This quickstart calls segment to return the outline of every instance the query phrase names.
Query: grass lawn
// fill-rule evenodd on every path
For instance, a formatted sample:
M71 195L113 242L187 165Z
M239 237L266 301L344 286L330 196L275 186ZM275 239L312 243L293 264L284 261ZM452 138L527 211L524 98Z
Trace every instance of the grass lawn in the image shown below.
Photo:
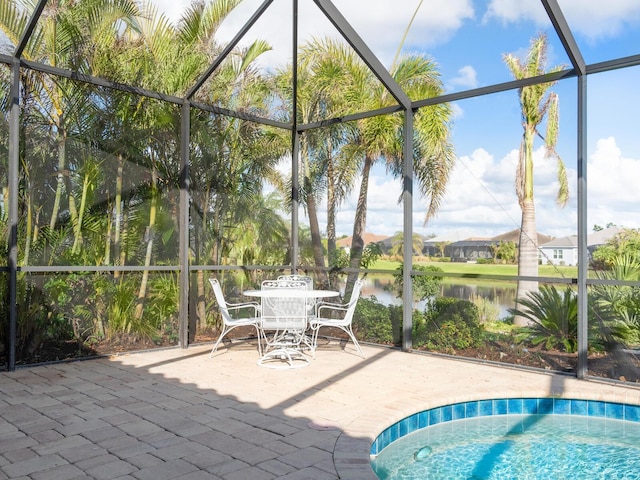
M464 274L471 274L517 276L517 265L487 264L483 264L452 262L422 262L420 261L415 264L424 265L430 265L438 267L445 273ZM565 266L539 265L539 276L546 277L577 278L577 266ZM371 268L373 269L394 270L401 264L398 262L385 259L380 259Z

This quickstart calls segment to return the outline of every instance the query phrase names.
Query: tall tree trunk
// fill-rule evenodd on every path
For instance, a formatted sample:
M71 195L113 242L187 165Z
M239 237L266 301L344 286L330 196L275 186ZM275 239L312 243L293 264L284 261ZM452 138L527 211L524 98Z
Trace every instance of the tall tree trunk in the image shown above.
M327 241L328 263L330 267L333 267L332 262L336 257L337 253L336 240L336 199L335 176L334 166L332 157L329 157L327 164ZM329 277L329 288L336 288L338 279L337 273L333 272L330 272Z
M147 240L147 245L145 259L145 267L149 267L151 264L154 240L154 231L157 212L158 197L157 178L157 173L154 165L152 167L152 173L151 196L149 212L149 218L148 229L146 234ZM137 300L135 312L135 319L141 319L143 314L144 304L148 284L149 274L149 270L144 270L143 273Z
M124 159L122 154L118 154L118 163L116 181L116 187L114 207L114 216L113 220L114 224L114 259L118 260L120 265L124 265L124 250L121 246L121 235L123 220L123 210L122 199L123 181ZM115 280L119 277L120 272L116 270L113 275Z
M76 224L74 222L74 243L72 249L72 253L78 253L83 244L82 227L83 219L86 206L90 182L89 173L85 173L83 181L83 185L79 210L77 212ZM69 198L73 198L71 194Z
M311 190L310 182L308 178L305 178L305 188L308 192L305 196L307 205L307 212L309 217L310 227L315 266L324 269L325 265L322 243L317 215L317 211L314 194ZM326 272L323 270L318 271L318 282L320 286L326 286L327 282Z
M365 159L362 174L362 178L355 215L350 253L350 261L349 268L356 269L360 267L364 246L364 235L366 228L368 185L370 171L373 164L373 159L367 155ZM345 299L350 299L354 284L358 277L358 272L349 272L347 282L345 289Z
M58 149L58 165L56 177L57 180L56 191L53 204L49 226L50 230L54 229L56 225L58 215L60 208L63 188L66 159L66 131L60 126L58 126L58 135L57 139ZM60 124L62 123L60 119Z
M538 247L535 216L535 208L533 200L527 200L522 208L522 223L519 240L518 269L518 276L524 276L534 277L538 276ZM519 280L517 285L516 302L520 299L526 298L529 293L538 291L538 282L533 280ZM517 316L513 322L520 327L528 324L526 319Z
M528 125L525 129L523 150L523 162L521 176L521 188L518 193L522 215L519 242L518 265L518 276L538 277L538 247L533 186L534 182L533 169L533 144L535 133L535 128ZM533 280L519 280L517 285L516 300L526 298L529 293L538 291L538 282ZM520 327L528 324L528 320L517 315L513 322Z

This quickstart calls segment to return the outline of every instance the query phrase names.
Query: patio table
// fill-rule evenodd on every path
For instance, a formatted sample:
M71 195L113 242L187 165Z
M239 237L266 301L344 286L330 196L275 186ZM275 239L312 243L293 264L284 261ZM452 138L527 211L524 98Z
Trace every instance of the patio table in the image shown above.
M308 327L309 313L308 302L320 298L339 296L339 291L314 289L274 288L272 289L248 290L244 291L243 295L261 298L260 319L259 325L260 341L265 340L265 352L258 361L258 365L273 368L294 368L309 365L309 359L304 353L305 348L311 350L315 348L306 332ZM272 332L270 337L267 332Z

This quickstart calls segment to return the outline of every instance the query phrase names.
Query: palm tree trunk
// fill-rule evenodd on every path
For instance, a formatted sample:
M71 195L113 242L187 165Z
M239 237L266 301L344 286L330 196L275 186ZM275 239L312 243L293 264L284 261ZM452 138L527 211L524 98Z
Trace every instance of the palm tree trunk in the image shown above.
M366 227L367 202L368 190L368 183L370 171L373 164L373 160L368 154L365 158L362 174L362 178L355 216L353 230L350 252L350 261L349 268L356 269L360 267L364 246L364 235ZM354 284L358 277L358 272L349 272L347 282L345 289L345 299L350 299Z
M518 276L538 277L538 248L533 187L533 144L535 129L526 128L524 138L524 169L522 181L522 189L519 195L522 214L519 243L518 266ZM538 282L533 280L519 280L517 285L516 302L520 299L527 297L528 293L538 291ZM519 326L524 326L529 323L524 317L516 316L513 322Z
M50 219L49 229L53 230L56 224L57 218L60 208L64 179L64 171L66 163L66 133L62 127L58 126L59 130L57 139L58 147L58 166L56 178L57 182L56 191Z
M145 267L149 267L151 263L154 239L154 230L157 213L158 194L157 183L157 173L154 165L152 167L152 173L151 196L149 214L149 221L147 235L147 245L145 259ZM149 270L144 270L143 273L138 296L135 312L135 319L141 319L142 317L149 276Z
M123 183L124 158L121 153L118 156L118 163L116 181L116 187L114 209L114 216L113 220L114 224L114 258L120 261L120 265L124 265L124 259L121 250L121 232L123 220L122 195ZM114 279L119 278L120 273L117 269L114 273Z
M85 173L83 181L83 185L80 204L80 207L77 213L77 220L75 225L74 223L74 243L72 249L72 253L78 253L81 247L83 242L82 229L82 224L85 210L86 210L87 197L88 195L90 181L89 174Z
M333 159L329 158L327 165L327 243L327 249L329 262L329 266L333 268L332 260L336 258L337 247L336 246L336 195ZM329 277L329 286L334 288L337 284L337 273L330 272Z
M525 276L534 277L538 276L538 252L537 237L535 217L535 208L533 200L526 200L522 208L522 224L520 233L518 263L518 276ZM537 291L539 282L531 280L519 280L517 286L516 303L519 299L527 297L527 293ZM513 320L517 325L522 326L527 324L526 319L517 317Z
M312 242L315 266L324 269L325 265L322 244L315 200L315 196L311 190L309 179L305 178L305 183L307 191L306 197L307 209L310 225L310 231ZM318 272L318 281L319 285L324 286L327 284L326 272L322 270Z

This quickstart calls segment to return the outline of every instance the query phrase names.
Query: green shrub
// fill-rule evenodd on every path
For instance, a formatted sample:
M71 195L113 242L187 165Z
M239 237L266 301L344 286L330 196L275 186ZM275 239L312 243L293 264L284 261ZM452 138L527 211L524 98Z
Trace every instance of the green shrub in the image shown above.
M471 302L454 298L444 297L439 297L428 304L424 312L416 312L413 316L413 343L415 347L423 346L430 350L441 351L448 351L476 347L482 344L483 327L480 322L478 308Z
M389 308L379 302L375 296L370 296L369 298L359 298L354 314L353 327L358 339L377 343L386 344L392 343L393 340L392 327Z

